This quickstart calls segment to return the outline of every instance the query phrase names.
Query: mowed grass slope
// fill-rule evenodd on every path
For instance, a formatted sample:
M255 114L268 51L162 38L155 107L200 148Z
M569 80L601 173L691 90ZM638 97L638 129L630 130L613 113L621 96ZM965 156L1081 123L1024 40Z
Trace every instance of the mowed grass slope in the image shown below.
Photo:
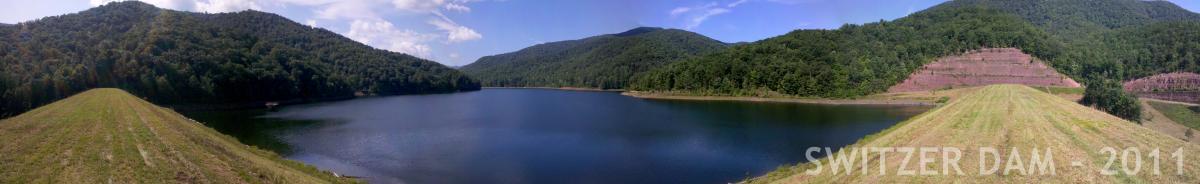
M782 168L762 177L751 179L748 183L1200 183L1200 147L1154 131L1099 111L1029 87L1017 85L993 85L980 89L874 135L868 137L849 147L955 147L961 149L962 155L959 164L965 175L957 175L952 169L948 175L898 175L897 171L905 155L893 152L885 156L887 174L879 175L879 154L872 152L867 162L868 174L859 171L848 175L844 172L833 174L829 169L829 159L820 159L825 166L820 174L808 175L803 171L815 167L812 163ZM1009 176L1001 174L1006 167L1002 164L997 174L980 175L979 147L995 147L1003 161L1009 161L1011 148L1019 149L1021 158L1028 168L1033 147L1043 152L1049 149L1052 153L1055 175L1018 175L1015 170ZM1100 152L1105 147L1114 147L1119 153L1127 148L1137 147L1143 160L1140 172L1135 175L1104 175L1100 172L1110 155ZM1160 167L1162 175L1154 175L1152 158L1148 155L1155 147L1162 150ZM1179 165L1169 154L1183 148L1183 175L1175 174ZM937 162L929 163L927 168L942 172L942 153L936 153ZM1110 169L1122 170L1120 154ZM916 158L905 167L909 170L918 170ZM1080 161L1082 166L1072 166L1072 161ZM989 156L987 168L994 164ZM1130 156L1130 167L1136 157Z
M1147 102L1155 109L1159 111L1169 118L1178 123L1191 128L1196 129L1200 129L1200 113L1189 109L1190 106L1177 103L1171 103L1153 100Z
M156 106L118 89L94 89L5 120L0 121L0 183L349 183L358 181L337 177L310 166L284 159L274 153L244 145L199 123L194 122L171 110Z

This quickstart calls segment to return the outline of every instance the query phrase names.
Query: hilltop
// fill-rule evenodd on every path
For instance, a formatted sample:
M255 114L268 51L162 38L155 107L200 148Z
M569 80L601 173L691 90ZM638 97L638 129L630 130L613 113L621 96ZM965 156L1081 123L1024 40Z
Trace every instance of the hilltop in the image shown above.
M351 183L357 181L336 177L332 174L298 162L287 160L271 152L250 147L171 110L156 106L118 89L93 89L30 111L21 115L0 121L0 148L0 173L0 183Z
M889 174L879 175L875 170L881 164L876 153L869 154L866 168L872 169L870 174L834 174L828 170L829 158L822 159L826 171L816 175L806 175L803 171L816 167L811 163L782 168L764 176L752 179L748 183L870 183L880 181L903 183L1195 183L1200 181L1195 175L1200 172L1200 154L1200 147L1138 125L1134 123L1025 86L1015 85L994 85L986 87L917 116L847 147L920 147L924 146L953 147L962 149L961 168L965 175L928 175L898 176L897 171L904 154L889 154L885 156ZM1051 152L1055 175L979 174L979 150L982 146L996 148L1002 160L1009 160L1011 149L1018 149L1026 167L1033 168L1030 162L1032 148ZM1126 174L1104 175L1100 172L1110 155L1100 152L1105 147L1112 147L1120 151L1135 147L1140 149L1143 162L1139 173L1135 175ZM1161 175L1154 175L1149 154L1155 148L1162 149ZM1186 159L1164 159L1180 148ZM943 165L941 161L927 165L941 173ZM1183 175L1176 174L1179 161L1183 163ZM1121 170L1119 158L1110 169ZM914 161L905 167L914 170L919 168ZM1073 161L1079 161L1082 166L1073 166ZM857 169L861 162L854 162ZM935 157L942 158L941 152Z
M571 40L541 44L522 49L515 52L483 57L471 64L461 67L462 71L479 80L483 86L496 87L570 87L612 89L619 89L627 86L631 76L655 68L660 67L678 59L707 54L726 48L726 44L699 34L682 30L647 27L640 27L620 33L595 36L577 40Z
M0 116L13 115L91 88L104 87L120 88L163 105L194 104L261 104L267 101L294 101L351 98L357 93L367 95L387 95L449 92L479 89L478 83L456 70L434 62L404 54L373 48L324 29L302 25L278 15L255 11L213 14L185 12L161 9L137 0L111 3L76 13L47 17L10 26L0 26Z

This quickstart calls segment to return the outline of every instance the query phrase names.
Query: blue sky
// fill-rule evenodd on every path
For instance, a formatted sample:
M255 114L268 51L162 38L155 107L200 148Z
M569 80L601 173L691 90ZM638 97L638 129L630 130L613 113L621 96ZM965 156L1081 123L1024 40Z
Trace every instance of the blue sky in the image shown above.
M945 0L140 0L163 8L199 12L229 12L251 9L279 14L300 23L325 28L374 47L413 55L453 66L468 64L483 56L505 53L540 43L575 39L602 34L616 33L641 26L675 28L693 31L726 42L754 41L780 35L796 29L832 29L846 23L856 24L881 20L891 20L941 3ZM15 23L43 17L81 11L114 0L0 0L0 23ZM1170 0L1192 11L1200 10L1200 0Z

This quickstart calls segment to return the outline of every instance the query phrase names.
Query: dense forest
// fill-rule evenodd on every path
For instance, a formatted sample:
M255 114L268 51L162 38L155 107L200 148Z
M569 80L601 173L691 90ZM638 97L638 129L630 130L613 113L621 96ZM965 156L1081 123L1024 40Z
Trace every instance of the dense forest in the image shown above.
M847 25L835 30L797 30L785 35L735 47L728 50L675 63L636 77L633 90L688 93L700 95L773 95L844 98L883 92L887 87L895 84L917 68L937 57L958 54L966 50L987 47L1017 47L1045 61L1060 71L1086 84L1094 79L1125 80L1173 71L1200 71L1200 23L1200 16L1166 1L1112 0L959 0L945 3L900 19L860 25Z
M1142 26L1158 22L1194 20L1200 20L1200 15L1189 11L1167 1L1119 0L958 0L947 2L925 11L940 11L944 9L949 9L967 7L985 7L1016 15L1042 29L1068 42L1077 41L1084 42L1089 41L1089 37L1113 29Z
M12 115L91 88L104 87L118 87L157 103L170 104L246 104L267 101L308 100L352 97L357 94L384 95L448 92L479 89L479 83L455 70L433 62L403 54L372 48L323 29L302 25L277 15L255 11L215 14L192 13L160 9L144 3L131 1L112 3L78 13L44 18L12 25L0 25L0 116Z
M1098 77L1116 80L1130 80L1160 73L1179 71L1200 71L1200 48L1200 14L1189 11L1167 1L1113 0L959 0L945 3L929 9L929 11L967 7L986 7L1019 16L1055 36L1056 41L1065 43L1068 48L1063 57L1050 59L1051 64L1061 71L1078 79L1087 80L1094 77L1088 75L1103 75Z
M731 48L725 51L703 57L688 59L639 76L632 87L636 90L657 91L682 91L704 95L783 95L845 98L880 92L902 80L909 74L937 57L958 54L971 50L990 47L1017 47L1038 57L1053 57L1062 52L1060 43L1052 42L1049 35L1017 17L990 9L974 7L921 12L893 21L883 21L861 25L846 25L836 30L797 30L785 35Z
M715 52L727 47L725 43L698 34L682 30L642 27L620 33L590 37L583 39L540 44L510 53L484 57L471 64L460 68L466 73L479 80L485 86L528 87L575 87L609 89L624 88L632 76L647 70L662 66L678 59Z

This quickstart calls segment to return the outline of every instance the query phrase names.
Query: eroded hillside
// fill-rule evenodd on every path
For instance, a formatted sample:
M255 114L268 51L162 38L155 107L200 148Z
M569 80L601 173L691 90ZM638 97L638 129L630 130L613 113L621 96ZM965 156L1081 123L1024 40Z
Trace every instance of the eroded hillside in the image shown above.
M1200 74L1185 72L1170 73L1155 75L1130 81L1124 83L1124 90L1135 93L1140 97L1183 102L1196 103L1200 103Z
M889 88L887 92L899 92L926 91L957 87L981 86L995 84L1020 84L1033 86L1080 87L1081 85L1069 77L1065 76L1038 60L1016 48L992 48L972 51L962 55L943 57L922 67L919 71L912 74L904 81Z

